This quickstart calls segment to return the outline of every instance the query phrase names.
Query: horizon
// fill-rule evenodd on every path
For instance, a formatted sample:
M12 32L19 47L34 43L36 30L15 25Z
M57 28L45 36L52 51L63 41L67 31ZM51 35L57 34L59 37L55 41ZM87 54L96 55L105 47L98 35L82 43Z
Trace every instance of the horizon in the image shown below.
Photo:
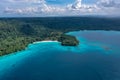
M113 19L111 18L119 19L120 17L120 16L105 16L97 15L99 16L95 15L97 16L93 15L86 15L84 16L31 16L33 17L25 16L3 16L1 17L0 15L0 19L5 19L3 18L10 19L14 18L13 19L15 18L16 19L19 18L17 19L22 18L109 18Z

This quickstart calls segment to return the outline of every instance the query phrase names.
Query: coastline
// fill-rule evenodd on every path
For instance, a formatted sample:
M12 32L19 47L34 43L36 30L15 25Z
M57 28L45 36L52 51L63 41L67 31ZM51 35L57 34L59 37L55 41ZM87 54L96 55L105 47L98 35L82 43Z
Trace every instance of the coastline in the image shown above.
M46 43L57 42L59 41L48 40L44 40L42 41L38 41L28 44L28 46L25 47L27 48L17 51L18 52L8 53L10 54L0 56L0 65L4 65L0 68L0 72L4 72L2 73L0 73L0 75L4 76L7 72L8 71L9 71L15 67L19 66L23 61L25 59L31 55L33 53L31 52L28 50L27 50L29 45L31 44L32 46L32 44L35 45L33 44ZM30 54L28 54L29 51ZM14 63L19 63L17 64ZM9 64L10 63L12 64ZM8 69L8 67L9 67L9 68Z
M4 57L9 56L13 54L17 55L16 54L18 53L28 49L28 47L30 44L34 44L45 43L56 42L60 42L56 40L55 41L51 40L44 40L42 41L37 41L30 43L23 49L19 50L15 52L10 53L5 55L1 55L0 58L0 59Z
M53 42L60 42L56 40L55 41L51 40L44 40L42 41L38 41L31 43L34 44L42 43Z
M73 45L75 43L71 44L72 43L72 41L70 41L71 39L75 37L68 36L66 35L66 37L64 37L64 40L60 41L59 40L40 40L40 41L39 40L38 41L31 42L26 44L26 46L23 47L22 49L18 49L17 51L12 51L6 54L5 55L7 55L12 53L17 53L17 52L20 52L22 51L28 49L27 47L28 47L30 44L39 44L39 43L51 43L51 42L61 43L62 46L76 46L76 45ZM0 56L4 56L4 55L0 55ZM68 43L68 40L69 40L69 43ZM66 43L65 41L67 41ZM74 39L73 39L74 42ZM64 35L65 36L65 35ZM64 43L64 44L63 44Z

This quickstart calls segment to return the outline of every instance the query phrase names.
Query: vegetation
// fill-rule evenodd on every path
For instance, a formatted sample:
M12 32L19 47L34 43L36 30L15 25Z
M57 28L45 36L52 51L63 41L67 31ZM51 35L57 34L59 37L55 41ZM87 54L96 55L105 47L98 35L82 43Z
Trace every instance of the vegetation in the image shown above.
M66 35L64 33L71 31L80 30L120 30L120 19L118 18L99 18L81 17L50 17L48 18L1 18L0 21L0 55L3 55L18 51L25 49L25 48L28 44L36 41L47 40L58 40L62 42L62 45L77 45L78 43L77 39L75 37Z
M80 43L79 42L76 38L76 37L69 35L61 35L61 37L57 40L61 42L61 45L66 46L76 46Z

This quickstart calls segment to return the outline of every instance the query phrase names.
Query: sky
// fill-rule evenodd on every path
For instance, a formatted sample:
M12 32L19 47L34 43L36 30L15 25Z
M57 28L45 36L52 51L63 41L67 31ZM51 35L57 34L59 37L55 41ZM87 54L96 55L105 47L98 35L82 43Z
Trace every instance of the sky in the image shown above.
M87 15L88 17L88 15L93 16L110 16L114 17L119 16L120 18L120 0L0 0L0 17L36 17L53 16L83 16Z

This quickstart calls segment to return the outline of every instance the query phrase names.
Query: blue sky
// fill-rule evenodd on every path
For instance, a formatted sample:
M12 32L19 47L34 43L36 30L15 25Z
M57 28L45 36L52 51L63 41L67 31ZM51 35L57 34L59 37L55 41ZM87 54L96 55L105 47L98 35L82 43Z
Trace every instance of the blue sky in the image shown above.
M47 0L45 1L51 4L57 4L62 5L72 3L75 1L73 0Z
M84 0L81 2L88 4L93 4L97 2L99 0Z
M71 3L74 3L76 1L74 0L46 0L46 2L48 2L50 4L56 4L63 5ZM91 4L95 3L97 0L82 0L82 3Z
M51 16L77 16L94 15L92 16L96 15L107 16L112 16L112 17L116 16L120 16L120 0L1 0L0 5L0 17L30 17L28 16L32 17L36 17Z

